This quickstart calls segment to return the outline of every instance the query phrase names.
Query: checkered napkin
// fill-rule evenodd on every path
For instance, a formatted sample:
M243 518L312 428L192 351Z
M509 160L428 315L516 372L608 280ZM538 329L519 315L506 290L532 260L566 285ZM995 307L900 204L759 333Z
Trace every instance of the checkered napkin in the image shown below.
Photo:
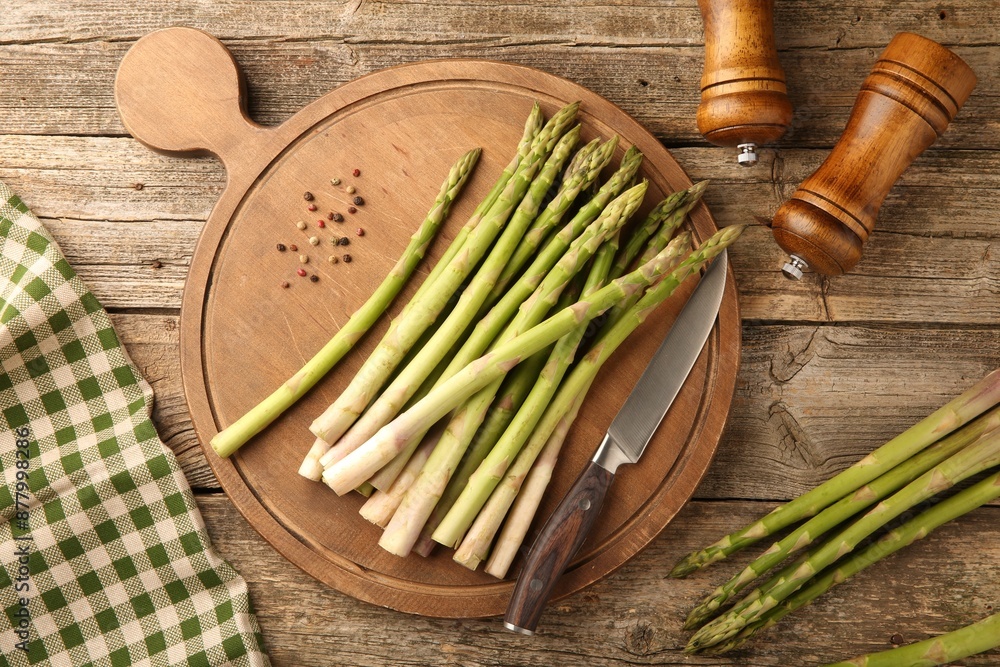
M105 311L76 275L42 225L7 187L0 183L0 414L0 465L0 609L0 665L128 666L137 665L268 665L244 580L212 550L206 530L188 485L171 451L161 443L150 419L153 392L126 355Z

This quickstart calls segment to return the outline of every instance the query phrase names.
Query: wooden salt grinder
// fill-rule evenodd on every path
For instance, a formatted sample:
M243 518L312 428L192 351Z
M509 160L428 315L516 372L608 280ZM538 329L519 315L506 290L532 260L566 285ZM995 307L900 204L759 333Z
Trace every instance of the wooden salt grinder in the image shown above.
M772 228L777 243L791 255L782 272L791 279L799 279L806 267L831 276L849 271L861 257L862 247L874 228L879 207L904 169L942 134L975 87L976 77L967 64L951 51L933 41L911 33L899 33L891 41L862 85L843 135L819 169L806 179L774 216Z
M773 25L773 0L698 0L705 27L705 64L701 84L701 101L697 113L698 130L714 145L738 148L737 161L745 167L757 163L756 146L775 141L784 134L791 121L792 109L786 93L785 77L777 56Z

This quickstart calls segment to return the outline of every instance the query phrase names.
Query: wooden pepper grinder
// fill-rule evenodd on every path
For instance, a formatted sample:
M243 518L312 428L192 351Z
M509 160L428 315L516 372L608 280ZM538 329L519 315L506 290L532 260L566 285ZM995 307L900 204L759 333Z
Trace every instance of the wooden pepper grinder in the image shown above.
M891 41L862 85L843 135L819 169L806 179L774 216L772 228L777 243L791 255L782 271L788 278L799 279L806 267L831 276L849 271L861 257L862 247L874 228L879 207L904 169L942 134L975 87L976 77L970 67L951 51L933 41L911 33L899 33Z
M701 101L697 113L698 130L714 145L738 148L737 161L745 167L757 163L757 146L775 141L784 134L792 119L792 107L787 97L784 73L778 60L773 27L773 0L698 0L705 27L705 64L701 84Z

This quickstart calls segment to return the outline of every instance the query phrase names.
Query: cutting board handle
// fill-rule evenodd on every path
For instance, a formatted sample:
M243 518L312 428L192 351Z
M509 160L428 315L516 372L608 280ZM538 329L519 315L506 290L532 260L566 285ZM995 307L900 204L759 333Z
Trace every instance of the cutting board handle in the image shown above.
M137 140L157 151L175 154L195 154L208 152L217 156L229 167L234 160L227 160L228 156L237 157L246 141L270 130L252 123L245 111L245 86L241 72L229 51L219 40L199 30L183 27L173 27L151 33L138 40L125 55L119 67L115 83L116 103L124 126Z

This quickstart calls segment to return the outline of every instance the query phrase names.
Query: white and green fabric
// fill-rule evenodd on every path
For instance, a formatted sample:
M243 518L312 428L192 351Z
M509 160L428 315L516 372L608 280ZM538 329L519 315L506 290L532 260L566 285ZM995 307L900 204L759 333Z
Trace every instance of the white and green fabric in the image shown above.
M150 419L153 392L128 357L102 307L77 276L39 221L7 187L0 183L0 458L3 472L0 493L0 666L29 665L128 667L142 665L268 665L244 580L214 552L192 494L172 452L161 443Z

